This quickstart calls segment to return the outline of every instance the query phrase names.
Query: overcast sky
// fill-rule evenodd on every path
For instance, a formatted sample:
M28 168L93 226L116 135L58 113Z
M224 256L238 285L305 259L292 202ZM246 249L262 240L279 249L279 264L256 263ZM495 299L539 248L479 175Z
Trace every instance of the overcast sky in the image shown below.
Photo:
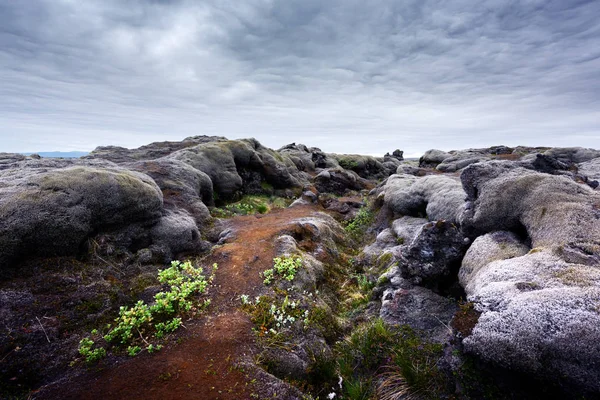
M419 155L429 148L453 149L506 144L600 147L600 1L564 0L210 0L185 1L151 0L0 0L0 151L90 150L102 144L135 147L154 141L179 140L192 135L219 135L231 138L254 137L271 148L294 142L320 147L325 151L378 154L400 148L408 155Z

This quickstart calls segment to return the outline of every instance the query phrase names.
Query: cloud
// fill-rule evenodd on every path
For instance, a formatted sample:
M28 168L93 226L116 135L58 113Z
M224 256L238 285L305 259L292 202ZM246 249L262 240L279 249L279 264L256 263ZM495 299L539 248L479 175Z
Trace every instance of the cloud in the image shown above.
M103 1L32 0L29 2L0 2L0 151L88 150L98 145L138 146L154 140L179 140L189 135L212 134L234 138L253 137L274 148L290 142L304 142L328 151L379 154L399 148L415 156L432 147L446 149L501 144L576 145L600 148L600 23L600 3L592 1L532 0L525 1L493 0L487 2L426 0L376 0L368 2L353 0L251 0L243 2L208 0L203 2L155 0Z

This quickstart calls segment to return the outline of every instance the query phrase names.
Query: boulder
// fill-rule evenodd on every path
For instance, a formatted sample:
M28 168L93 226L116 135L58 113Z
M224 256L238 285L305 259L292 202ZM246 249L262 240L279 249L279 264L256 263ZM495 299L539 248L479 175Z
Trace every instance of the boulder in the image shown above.
M435 222L430 222L422 226L410 242L395 249L394 254L403 278L408 280L413 284L429 287L436 291L440 291L452 284L454 274L457 272L469 242L463 237L459 229L452 223L442 220Z
M451 157L452 154L436 149L432 149L425 152L423 156L419 160L419 167L426 168L435 168L438 164L442 163L445 159Z
M152 179L146 175L120 168L113 164L93 163L87 165L82 161L54 160L33 160L19 163L17 168L0 171L0 265L6 265L22 256L51 256L76 254L89 235L100 230L113 230L135 223L154 224L160 219L163 205L162 193Z
M596 158L600 158L600 150L591 149L591 148L574 147L562 148L558 147L549 149L543 153L544 155L552 158L557 160L562 163L570 166L581 163L589 161Z
M154 180L161 190L163 194L165 208L174 210L183 209L189 212L194 218L197 224L202 225L210 221L210 213L207 206L214 206L212 182L208 175L179 160L162 158L157 160L145 161L140 161L135 163L123 164L129 169L147 174Z
M385 178L396 171L398 160L394 158L395 161L388 157L388 166L374 157L361 155L349 154L328 154L329 157L335 159L342 168L356 172L361 178L372 180L377 180Z
M588 182L596 182L595 188L597 189L600 185L596 184L600 181L600 158L596 158L579 164L577 165L579 174L585 176Z
M398 279L383 291L381 302L380 317L387 323L394 325L408 325L427 339L437 343L447 342L451 338L452 333L448 326L452 318L458 309L456 302L446 297L441 296L426 288L412 285L407 281Z
M153 254L160 254L163 258L162 262L167 263L176 258L176 254L187 253L197 254L210 248L203 240L194 219L186 212L182 210L177 211L168 211L151 230L152 244L150 248Z
M338 167L324 170L317 175L314 179L314 184L317 190L322 193L329 193L342 196L349 191L358 191L372 188L372 185L366 180L357 175L355 172Z
M569 177L552 175L530 170L509 162L491 161L468 166L460 176L468 196L468 207L461 220L462 228L471 235L484 235L476 239L463 259L459 276L469 301L473 302L476 310L482 313L471 334L463 341L466 351L476 354L485 360L516 372L527 373L581 393L598 395L600 389L600 274L600 194L586 185L576 182Z
M213 188L220 200L230 200L242 194L260 194L265 192L265 184L277 189L300 188L308 183L289 157L283 156L263 146L253 138L245 140L212 142L191 147L173 153L169 158L181 161L208 175L213 183Z
M508 259L523 256L529 252L530 248L523 243L514 233L506 231L496 231L477 238L472 244L466 253L459 272L459 282L465 288L475 274L476 275L481 268L494 261Z
M420 217L426 216L430 220L446 220L452 222L458 222L464 207L465 194L459 181L453 177L437 175L428 176L417 178L411 175L397 175L389 177L384 188L384 204L397 215L408 215Z
M115 146L102 146L97 148L82 159L102 159L111 161L118 164L149 160L153 160L164 157L182 149L205 143L224 141L228 140L224 137L210 136L195 136L186 138L182 141L172 142L167 141L161 142L156 142L142 146L136 149L131 149Z
M471 334L463 342L466 351L477 355L486 360L514 371L530 373L542 379L557 382L564 386L571 386L582 392L600 393L600 313L600 271L595 267L568 263L546 250L508 259L493 261L488 264L476 263L472 273L461 274L469 302L474 302L476 310L482 313ZM472 262L473 255L465 259Z
M586 185L577 183L566 177L549 175L521 168L507 162L492 161L469 166L460 176L468 198L467 208L461 219L461 224L467 233L477 235L499 230L507 230L528 235L532 247L550 247L565 254L566 257L574 261L598 265L598 258L596 254L600 241L600 194Z

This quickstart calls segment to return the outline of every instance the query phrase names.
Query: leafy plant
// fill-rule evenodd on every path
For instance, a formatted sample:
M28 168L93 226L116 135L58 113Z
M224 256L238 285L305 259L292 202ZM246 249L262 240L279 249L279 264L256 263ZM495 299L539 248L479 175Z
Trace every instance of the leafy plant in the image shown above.
M162 346L150 343L149 335L153 332L155 338L160 339L182 326L182 319L174 315L187 313L193 310L201 310L210 304L210 299L195 304L192 298L205 292L209 283L213 281L215 272L218 268L217 264L213 264L213 270L210 276L206 277L201 267L194 267L190 261L183 262L173 261L170 267L158 272L158 281L168 289L157 293L154 297L154 304L148 305L143 300L139 300L131 307L120 306L118 317L114 321L116 326L108 325L109 332L104 335L104 340L118 346L128 345L126 351L131 356L137 355L142 349L141 344L149 352L159 351ZM80 343L79 351L89 363L107 355L104 348L92 349L94 342L88 338L84 338ZM99 331L93 330L91 335L96 335Z
M298 270L302 265L303 262L301 257L277 257L273 259L274 265L272 269L265 270L262 274L264 279L264 284L269 285L275 279L275 275L279 275L284 279L288 281L293 281Z
M83 338L80 342L78 352L84 357L87 363L92 363L98 361L106 356L106 350L103 348L99 348L93 349L95 342L88 338Z

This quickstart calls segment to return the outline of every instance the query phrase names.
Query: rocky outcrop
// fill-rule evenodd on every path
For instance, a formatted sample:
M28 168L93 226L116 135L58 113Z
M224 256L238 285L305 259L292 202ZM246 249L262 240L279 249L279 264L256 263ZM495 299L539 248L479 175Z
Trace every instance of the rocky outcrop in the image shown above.
M424 155L419 159L419 167L426 168L434 168L441 163L447 158L453 156L450 153L443 151L435 149L427 150Z
M463 260L459 276L468 298L482 314L472 332L464 341L465 349L488 361L513 370L524 372L588 393L600 393L600 375L597 368L600 356L600 273L600 195L589 187L564 176L557 176L524 169L512 163L494 161L472 165L463 171L461 179L468 196L467 210L461 220L463 228L472 236L483 235L476 239Z
M225 137L211 136L196 136L187 138L182 141L172 142L167 141L163 142L157 142L142 146L135 149L131 149L115 146L100 146L82 159L101 159L111 161L118 164L152 160L164 157L182 149L195 146L200 144L223 141L227 141Z
M0 264L5 266L22 256L45 256L68 255L77 253L87 238L93 233L104 230L112 230L132 224L152 225L161 218L163 202L162 193L152 179L145 175L118 167L112 163L100 162L87 163L71 161L38 160L17 162L12 168L0 171Z
M262 185L267 184L276 189L296 188L300 190L307 182L290 158L281 155L263 146L254 139L246 140L213 142L192 147L173 153L169 157L183 162L198 170L207 174L212 181L215 194L222 200L232 199L241 194L256 194L263 193L264 189Z
M412 175L401 175L397 174L390 177L383 189L384 203L396 215L409 215L419 217L427 216L430 221L445 220L453 222L457 222L463 210L465 194L459 181L453 177L436 175L419 178Z
M199 136L176 142L155 143L132 150L112 147L100 147L83 159L44 159L13 154L1 154L0 160L0 264L10 266L22 257L76 255L86 251L86 240L100 235L110 254L117 248L132 253L147 248L142 260L168 261L180 252L197 252L207 247L200 238L202 229L212 220L208 209L217 199L222 202L246 194L274 194L293 196L309 183L306 175L299 171L289 157L266 148L253 139L230 141L220 137Z
M380 317L389 324L396 325L407 325L419 332L429 340L439 343L447 342L451 337L451 332L447 327L458 308L455 302L428 289L420 286L416 286L401 278L397 268L392 268L389 272L383 275L391 283L382 291Z
M315 188L320 192L325 193L329 193L342 196L349 191L358 191L372 188L372 183L371 183L354 172L339 167L324 170L317 175L314 179Z

